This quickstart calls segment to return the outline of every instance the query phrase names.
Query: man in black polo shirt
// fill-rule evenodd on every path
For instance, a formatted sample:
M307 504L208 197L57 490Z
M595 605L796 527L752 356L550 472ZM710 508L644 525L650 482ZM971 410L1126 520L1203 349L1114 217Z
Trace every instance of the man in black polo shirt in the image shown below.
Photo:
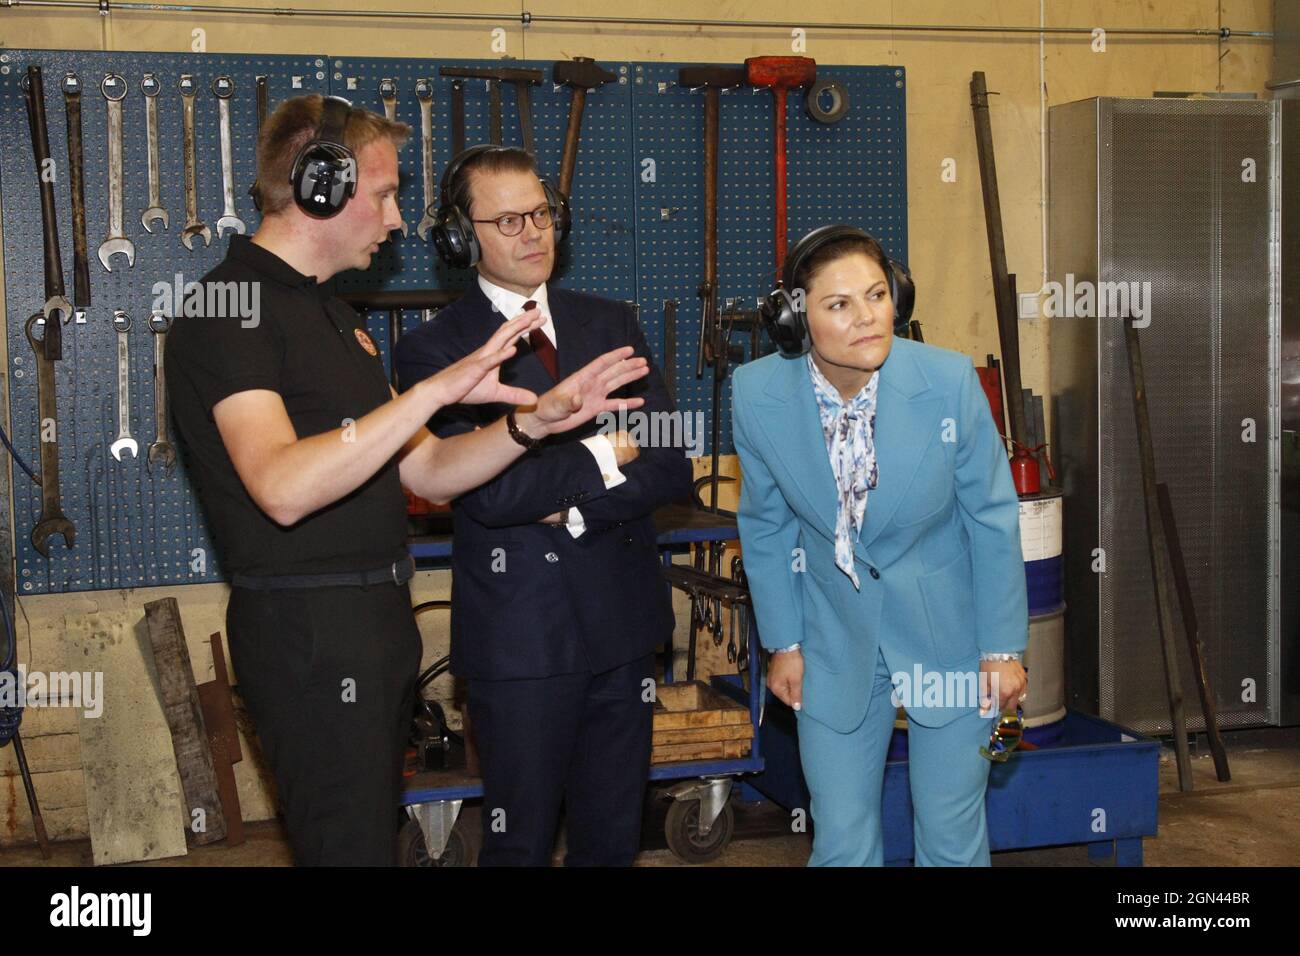
M630 348L608 352L543 395L501 384L496 367L515 353L514 340L543 322L537 309L523 311L473 354L397 398L359 315L320 284L342 270L368 267L373 254L399 224L397 149L410 129L372 113L314 95L287 100L265 123L258 145L258 195L264 219L254 237L232 236L226 259L204 278L167 335L167 386L184 452L232 586L226 624L237 678L273 772L295 859L300 864L392 864L402 764L421 646L411 607L403 485L430 501L446 501L497 475L539 439L574 427L620 405L605 396L648 372ZM473 433L439 441L423 426L442 406L465 402L527 405ZM319 217L312 183L323 183L334 213ZM345 191L331 192L324 171L334 156ZM330 138L338 152L306 146Z

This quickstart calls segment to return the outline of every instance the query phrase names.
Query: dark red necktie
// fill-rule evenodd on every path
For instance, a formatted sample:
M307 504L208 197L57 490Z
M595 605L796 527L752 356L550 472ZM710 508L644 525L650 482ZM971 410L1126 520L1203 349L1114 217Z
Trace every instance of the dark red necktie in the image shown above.
M542 328L532 329L529 335L529 341L532 348L547 370L553 380L558 381L558 369L557 350Z

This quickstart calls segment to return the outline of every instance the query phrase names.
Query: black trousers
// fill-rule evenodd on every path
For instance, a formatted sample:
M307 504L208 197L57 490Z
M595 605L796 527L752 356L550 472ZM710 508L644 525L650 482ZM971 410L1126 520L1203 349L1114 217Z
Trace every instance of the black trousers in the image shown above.
M468 706L479 750L484 785L483 842L478 865L550 866L561 804L565 810L567 843L566 866L629 866L638 849L651 746L653 698L644 681L653 679L653 656L648 656L599 674L582 673L527 680L469 681Z
M407 585L382 584L365 587L330 587L263 591L233 587L227 611L227 628L235 675L277 784L279 802L297 865L394 865L404 749L409 734L422 646Z

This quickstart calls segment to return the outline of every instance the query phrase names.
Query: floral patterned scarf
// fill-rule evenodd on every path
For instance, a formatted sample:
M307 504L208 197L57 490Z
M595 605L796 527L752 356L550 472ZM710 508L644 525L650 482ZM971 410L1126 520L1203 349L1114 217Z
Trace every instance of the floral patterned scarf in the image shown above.
M856 590L860 585L854 563L854 544L864 524L868 491L877 487L878 471L874 438L879 371L873 375L869 383L846 405L839 392L824 376L809 353L807 363L818 407L826 446L838 491L836 523L836 566L850 578Z

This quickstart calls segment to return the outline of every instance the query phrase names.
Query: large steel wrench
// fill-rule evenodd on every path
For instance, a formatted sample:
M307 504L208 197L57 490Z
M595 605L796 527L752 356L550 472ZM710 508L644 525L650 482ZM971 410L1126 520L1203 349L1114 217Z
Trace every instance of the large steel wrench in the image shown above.
M130 435L130 376L128 335L131 325L131 317L125 310L114 310L113 326L117 333L117 340L118 436L109 449L116 460L121 461L123 452L128 450L133 458L138 456L138 442Z
M65 297L52 176L48 175L53 162L49 155L48 132L44 102L43 82L40 66L31 65L24 76L23 85L41 199L43 244L44 287L45 297L43 315L50 322L42 342L43 353L51 360L59 360L62 356L62 323L66 323L72 316L72 306Z
M386 118L390 121L396 122L396 102L397 92L396 81L391 78L382 78L379 84L379 92ZM409 237L408 224L403 220L400 226L403 237Z
M423 177L424 214L417 228L417 234L421 240L427 240L429 232L435 222L433 211L435 199L434 192L434 177L432 147L432 101L433 93L432 80L422 77L415 82L415 92L420 104L421 114L422 169Z
M156 99L161 89L161 83L155 74L146 72L141 82L141 91L145 99L147 146L148 188L149 186L148 207L142 212L141 222L147 232L153 233L152 223L161 220L164 229L169 228L169 214L161 205L160 170Z
M109 219L108 236L98 249L98 256L106 271L112 271L110 260L114 254L126 254L129 268L134 266L135 248L131 240L125 237L123 224L122 101L127 93L127 84L122 76L115 74L107 74L101 84L101 91L106 100L108 121L108 173Z
M62 512L59 485L59 460L57 438L57 408L55 388L54 362L46 357L44 343L33 335L33 329L39 324L45 324L44 314L37 312L26 321L25 334L34 351L37 367L39 429L41 438L40 447L42 501L41 514L31 533L32 546L45 557L49 557L48 540L53 534L62 534L67 549L75 545L75 526ZM46 440L46 427L50 428L49 441Z
M165 340L171 321L163 312L153 311L148 321L149 330L154 334L154 396L155 418L155 441L148 446L147 466L151 472L156 461L162 463L165 472L170 473L176 461L176 451L168 436L168 418L164 363Z
M224 207L223 212L217 223L217 237L222 238L225 231L232 229L241 235L246 231L245 223L238 217L235 207L233 183L233 167L230 125L230 100L234 91L233 80L227 76L220 76L214 79L211 89L218 100Z
M198 217L197 187L196 183L195 130L194 107L196 88L192 75L186 74L180 77L179 83L183 108L183 146L186 223L181 235L181 243L192 252L192 240L197 234L203 237L205 247L210 244L211 231Z

